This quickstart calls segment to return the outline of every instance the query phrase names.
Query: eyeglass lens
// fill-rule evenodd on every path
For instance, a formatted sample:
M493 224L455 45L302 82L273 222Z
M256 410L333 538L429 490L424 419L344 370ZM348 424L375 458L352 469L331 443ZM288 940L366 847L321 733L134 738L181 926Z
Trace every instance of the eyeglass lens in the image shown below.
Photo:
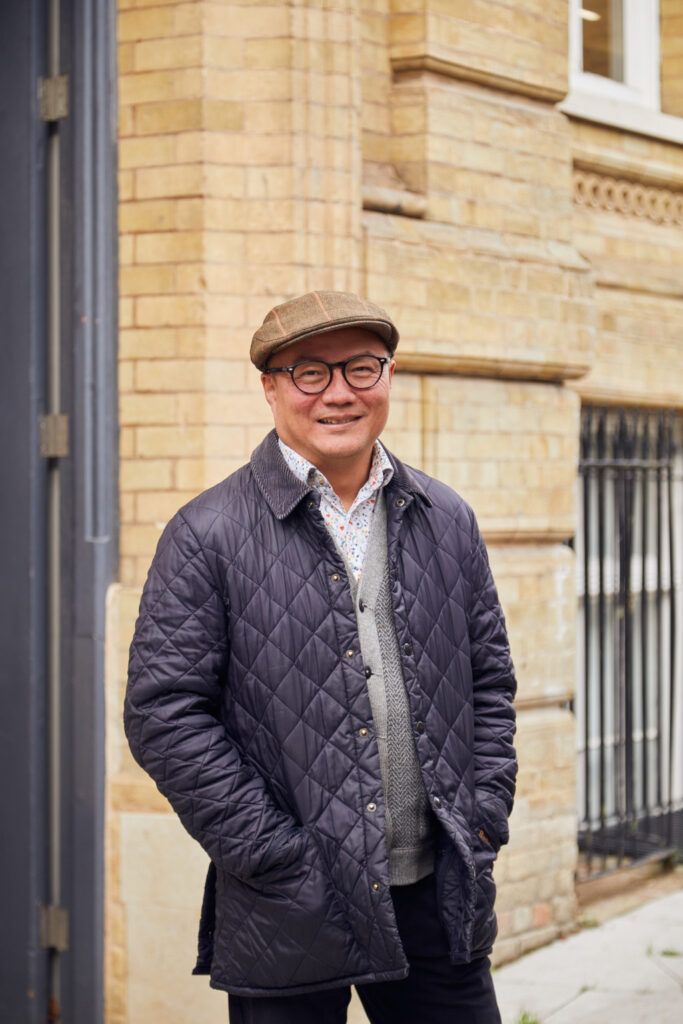
M376 385L382 373L383 365L382 359L371 355L362 355L342 363L342 371L345 379L350 386L359 389L366 389ZM331 366L324 362L311 361L299 364L292 370L292 378L296 386L301 390L307 393L316 393L325 389L331 381L333 371Z

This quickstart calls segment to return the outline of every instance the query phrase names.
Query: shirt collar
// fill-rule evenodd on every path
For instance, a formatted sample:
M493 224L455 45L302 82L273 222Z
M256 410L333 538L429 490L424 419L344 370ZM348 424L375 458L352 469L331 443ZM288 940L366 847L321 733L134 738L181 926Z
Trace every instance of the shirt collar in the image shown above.
M322 491L326 489L333 490L326 477L307 459L291 448L278 438L278 445L289 468L299 480L313 488ZM368 487L370 492L386 486L394 474L394 469L385 450L379 440L374 443L372 460L368 478L363 487Z

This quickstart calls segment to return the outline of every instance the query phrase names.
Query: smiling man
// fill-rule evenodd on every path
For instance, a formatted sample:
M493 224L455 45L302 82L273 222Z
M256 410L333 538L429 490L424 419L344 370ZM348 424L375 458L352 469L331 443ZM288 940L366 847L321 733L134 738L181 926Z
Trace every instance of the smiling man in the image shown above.
M492 866L507 829L514 791L514 681L503 616L472 509L450 488L402 463L378 441L387 420L398 333L386 311L351 293L313 292L273 308L253 337L251 351L276 425L243 468L181 509L165 529L146 583L132 648L124 723L132 750L209 856L196 973L210 973L212 986L228 990L231 1024L343 1024L353 984L372 1024L495 1024L500 1021L487 959L496 933Z

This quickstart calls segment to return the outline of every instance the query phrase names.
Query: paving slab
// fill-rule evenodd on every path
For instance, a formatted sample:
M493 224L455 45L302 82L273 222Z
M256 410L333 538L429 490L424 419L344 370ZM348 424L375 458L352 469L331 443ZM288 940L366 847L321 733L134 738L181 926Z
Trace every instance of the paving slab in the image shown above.
M683 889L671 894L654 900L636 910L556 942L494 972L494 981L504 1024L516 1024L525 1012L543 1024L585 1024L617 1021L621 1024L653 1024L683 1024Z

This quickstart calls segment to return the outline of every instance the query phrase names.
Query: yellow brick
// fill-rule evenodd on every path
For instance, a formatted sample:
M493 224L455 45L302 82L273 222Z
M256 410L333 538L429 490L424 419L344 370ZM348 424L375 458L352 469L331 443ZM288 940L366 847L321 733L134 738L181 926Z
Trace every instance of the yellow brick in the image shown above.
M133 295L171 293L176 290L176 277L174 268L167 266L148 266L144 267L134 266L132 267L121 267L119 273L119 287L121 295Z
M275 102L254 102L245 104L245 114L244 129L249 132L285 132L293 129L292 119L294 111L291 103L287 101ZM301 107L301 115L306 113Z
M207 95L217 98L230 98L235 96L235 71L244 67L244 45L242 39L235 37L218 36L212 33L205 36L205 55ZM229 71L229 75L222 74L223 69ZM232 83L230 89L227 83Z
M206 456L224 457L229 458L236 452L244 450L246 433L244 427L228 426L208 426L205 430Z
M163 524L157 526L126 525L121 527L119 543L119 549L122 556L144 555L149 561L157 545Z
M136 168L144 166L158 166L176 162L176 151L177 141L175 137L170 135L147 138L122 138L119 142L118 152L120 168Z
M216 100L208 99L204 101L202 115L202 127L209 131L241 131L244 125L244 107L241 103L224 100Z
M160 33L161 37L150 41L137 42L134 47L134 66L136 71L201 66L202 62L202 37L198 36L182 38L165 38Z
M128 329L119 332L119 357L123 359L171 357L175 355L177 340L176 330L158 330L146 329L142 330Z
M245 324L246 320L246 303L244 297L207 295L205 300L206 318L205 322L209 325L231 328Z
M140 327L148 326L153 327L179 325L198 325L205 321L205 305L201 298L196 296L164 296L139 298L135 300L135 324Z
M146 233L137 235L135 251L137 261L141 263L163 263L192 262L198 260L202 257L203 245L203 237L201 232L177 231L173 232Z
M192 231L201 229L205 223L203 199L197 198L181 199L174 200L174 220L176 228L181 231Z
M126 427L122 427L119 431L119 455L122 460L130 458L135 454L135 446L136 442L134 429Z
M143 492L136 495L135 505L137 522L142 523L166 522L171 519L178 510L196 495L192 490L187 491L159 491Z
M117 68L120 82L122 78L133 70L134 48L133 43L121 43L117 49Z
M132 171L121 170L118 174L118 194L119 202L124 202L134 197L134 175Z
M130 361L119 359L118 366L118 382L120 392L132 391L133 386L133 369L134 363Z
M204 460L196 458L192 459L183 458L179 458L175 464L176 483L178 487L192 490L196 493L203 489L206 485L205 466Z
M119 327L122 328L133 326L134 322L134 311L133 300L129 298L120 297L118 307Z
M135 388L137 392L192 391L203 390L206 382L206 368L203 360L138 360L135 365Z
M118 114L118 130L119 138L130 136L134 133L134 113L133 108L125 106L120 106Z
M137 452L139 456L156 458L161 457L179 457L198 456L202 454L205 448L205 431L203 427L187 426L163 426L148 427L143 426L135 428Z
M175 74L172 70L165 71L146 72L135 74L119 75L119 103L131 105L166 99L174 93L174 82Z
M224 263L240 262L246 259L246 252L247 238L242 234L229 232L208 231L204 237L205 259Z
M172 460L138 459L125 459L120 462L119 482L122 490L127 491L137 491L143 488L148 490L157 489L165 490L172 486L173 464Z
M124 235L120 234L118 241L118 260L120 266L130 265L133 261L134 247L134 240L132 235Z
M195 292L207 291L212 293L233 294L239 294L248 290L250 285L250 274L246 267L235 265L224 266L208 263L189 264L175 267L178 291L184 294Z
M123 11L119 14L117 26L117 37L120 42L134 42L145 39L163 39L172 35L175 27L174 12L169 8L158 7L151 11Z
M205 167L205 194L210 197L217 197L243 199L245 194L245 173L242 168L220 167L209 165Z
M143 424L163 424L176 422L178 417L176 396L160 394L143 394L135 393L122 395L120 402L120 422L126 425ZM165 363L160 361L159 365L163 367Z
M119 231L123 233L148 232L160 232L172 230L175 226L176 212L176 206L173 201L157 200L155 201L143 201L123 203L119 204Z
M171 197L201 196L204 192L204 173L201 165L186 164L177 166L141 169L135 172L135 193L137 198L143 199Z
M178 358L204 358L209 352L209 348L208 331L203 327L184 327L177 330L177 349L176 354Z
M201 99L189 99L187 100L173 100L164 102L139 104L136 108L135 129L138 135L185 131L203 128L203 104Z
M244 113L242 104L226 100L184 99L164 102L139 104L135 109L135 130L137 135L156 134L206 129L210 131L238 131L243 127Z
M237 15L234 5L230 4L223 6L216 4L207 4L206 19L205 23L207 35L249 38L264 38L289 35L291 31L291 13L287 5L265 3L257 3L239 6Z

